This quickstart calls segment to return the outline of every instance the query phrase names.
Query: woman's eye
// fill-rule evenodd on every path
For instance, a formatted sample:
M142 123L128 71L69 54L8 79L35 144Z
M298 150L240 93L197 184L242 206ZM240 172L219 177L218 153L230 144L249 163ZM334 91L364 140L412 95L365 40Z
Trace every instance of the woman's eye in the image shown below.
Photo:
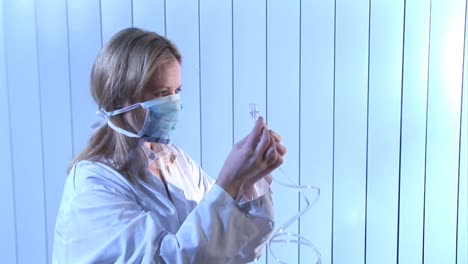
M162 92L158 92L154 94L156 97L162 97L166 95L167 93L167 91L160 91Z
M162 97L167 96L172 94L171 90L163 90L165 91L161 91L154 93L155 98L156 97ZM175 91L176 94L180 93L182 90L181 88L177 88Z

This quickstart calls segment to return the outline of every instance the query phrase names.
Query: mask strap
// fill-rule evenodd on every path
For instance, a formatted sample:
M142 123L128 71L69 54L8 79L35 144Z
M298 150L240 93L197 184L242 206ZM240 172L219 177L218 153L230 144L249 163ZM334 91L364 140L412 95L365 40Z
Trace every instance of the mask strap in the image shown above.
M142 103L137 103L126 107L109 112L104 111L106 110L101 109L100 112L105 114L105 116L109 117L121 114L127 112L128 112L137 108L141 106Z
M104 111L106 110L101 109L95 112L99 116L100 116L105 119L105 121L109 127L110 127L115 131L129 137L135 138L139 137L139 135L123 129L115 125L110 119L111 116L113 116L127 112L137 108L140 107L140 104L135 104L121 109L110 112Z
M122 134L127 136L130 137L135 138L139 137L138 135L129 131L123 129L113 124L109 118L107 118L107 124L115 131Z

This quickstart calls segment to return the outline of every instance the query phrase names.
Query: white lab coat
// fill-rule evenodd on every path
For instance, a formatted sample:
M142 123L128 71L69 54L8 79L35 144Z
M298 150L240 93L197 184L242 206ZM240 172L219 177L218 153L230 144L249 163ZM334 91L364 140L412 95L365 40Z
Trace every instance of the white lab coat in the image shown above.
M175 146L171 145L154 157L155 161L164 162L170 161L167 176L168 194L161 180L150 174L146 181L141 180L136 184L131 183L117 171L100 162L80 161L71 170L66 181L55 229L53 256L53 263L168 263L172 264L187 263L245 263L253 261L259 257L266 241L273 228L273 210L269 184L263 181L256 184L257 193L252 200L242 203L237 202L219 186L215 184L191 158Z

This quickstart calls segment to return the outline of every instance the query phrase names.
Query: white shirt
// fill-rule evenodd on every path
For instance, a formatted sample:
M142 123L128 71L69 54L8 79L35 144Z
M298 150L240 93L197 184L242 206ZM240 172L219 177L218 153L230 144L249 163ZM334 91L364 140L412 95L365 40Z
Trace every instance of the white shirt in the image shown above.
M133 184L117 171L101 162L80 161L71 170L66 181L55 229L53 256L53 263L168 263L172 264L187 263L245 263L253 261L259 257L266 241L273 228L273 210L269 184L263 181L256 184L257 194L249 201L240 204L211 180L191 158L175 146L171 145L152 155L154 161L167 165L164 171L168 192L162 181L148 171L146 179Z

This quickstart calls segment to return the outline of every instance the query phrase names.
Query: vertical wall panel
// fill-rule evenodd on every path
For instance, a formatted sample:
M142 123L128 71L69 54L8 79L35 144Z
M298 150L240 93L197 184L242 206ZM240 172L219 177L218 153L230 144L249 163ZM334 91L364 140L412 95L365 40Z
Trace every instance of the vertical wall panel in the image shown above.
M467 20L468 16L465 13L465 37L463 79L463 88L462 96L463 94L462 111L460 145L459 183L458 184L459 189L458 206L458 240L457 264L468 263L468 208L468 88L467 90L468 82L468 35Z
M406 11L405 20L403 80L401 140L400 197L399 203L400 207L398 252L400 264L422 263L423 219L424 193L425 149L427 78L429 34L430 2L425 0L406 1Z
M201 138L202 156L201 161L205 170L211 177L216 178L232 146L233 137L232 132L232 49L231 1L204 0L200 0L200 34L201 70Z
M23 0L19 1L4 1L5 27L5 47L7 51L6 63L7 71L7 83L9 91L9 97L12 153L11 154L13 169L16 216L17 248L17 262L22 263L46 262L46 250L45 215L42 154L40 99L40 88L38 82L38 75L36 41L35 7L33 0Z
M0 166L3 170L3 175L0 179L0 211L3 212L3 217L0 218L0 245L2 258L5 263L16 263L16 242L14 197L12 164L11 155L11 143L8 95L7 79L6 72L6 56L4 30L4 13L3 2L0 2L0 146L2 146L2 151L0 151Z
M366 262L371 263L396 263L397 241L399 158L400 124L402 63L403 33L404 0L373 0L371 3L369 79L368 168L367 216L366 251Z
M233 60L234 74L233 78L234 88L234 138L236 142L240 140L250 133L255 123L250 114L249 103L256 103L261 115L266 119L266 67L265 63L266 57L266 15L265 11L266 5L265 1L234 0L233 5Z
M462 0L444 1L439 0L432 3L430 42L428 95L427 146L426 179L426 187L424 245L424 263L455 263L456 224L459 145L460 105L463 51L464 13L466 2Z
M68 0L68 6L69 56L70 63L71 98L73 145L73 154L77 155L86 145L92 132L91 125L99 119L95 114L97 107L90 95L90 75L92 66L101 46L100 1L92 1Z
M161 35L165 35L165 0L132 0L133 20L133 26L152 31L154 31ZM179 20L183 20L180 16ZM172 0L167 2L173 2Z
M101 27L102 33L102 42L104 46L110 39L113 35L121 30L132 26L132 0L101 0L101 19L102 23Z
M66 178L66 169L72 157L71 114L69 80L68 47L67 42L68 34L67 30L66 3L60 0L54 0L46 3L41 1L36 2L39 71L42 124L43 158L45 186L46 210L48 258L47 263L51 263L51 256L53 245L53 237L55 222L62 193L63 185Z
M345 0L336 0L336 36L335 71L335 118L334 195L333 252L333 263L364 263L365 223L366 160L367 94L368 52L369 3L365 1L353 2Z
M333 136L333 111L334 45L334 1L302 1L301 12L301 96L300 100L301 110L300 121L301 125L300 150L300 180L302 185L314 185L320 188L321 193L318 202L312 207L308 213L301 218L300 227L301 234L313 242L320 252L322 257L322 263L331 263L332 203ZM301 247L300 254L300 263L313 263L314 252L308 248ZM312 192L310 198L314 197Z
M176 44L182 56L182 82L183 86L181 95L183 107L181 114L180 120L174 133L174 142L181 147L196 161L200 162L201 151L200 138L200 104L199 65L199 48L198 13L198 1L173 0L175 1L167 1L166 10L166 21L167 37Z
M234 141L237 142L250 133L255 123L250 114L249 103L256 103L261 116L266 117L266 67L265 63L266 59L266 1L233 0L233 93L234 113L233 117L234 129ZM267 251L265 250L261 258L257 263L266 263L267 257Z
M300 33L299 29L300 21L300 4L299 0L285 2L280 0L275 0L267 2L267 100L268 126L279 133L283 139L282 143L288 149L282 169L298 184L299 180L299 92L300 88L299 84L300 70L299 62L300 54ZM298 195L297 191L288 189L274 183L272 187L276 214L276 227L280 226L297 213L299 205ZM298 246L293 244L276 244L272 247L279 258L290 263L298 263ZM288 181L283 174L277 171L273 174L273 178L277 177L283 181ZM286 230L297 234L298 230L298 223L295 223Z

